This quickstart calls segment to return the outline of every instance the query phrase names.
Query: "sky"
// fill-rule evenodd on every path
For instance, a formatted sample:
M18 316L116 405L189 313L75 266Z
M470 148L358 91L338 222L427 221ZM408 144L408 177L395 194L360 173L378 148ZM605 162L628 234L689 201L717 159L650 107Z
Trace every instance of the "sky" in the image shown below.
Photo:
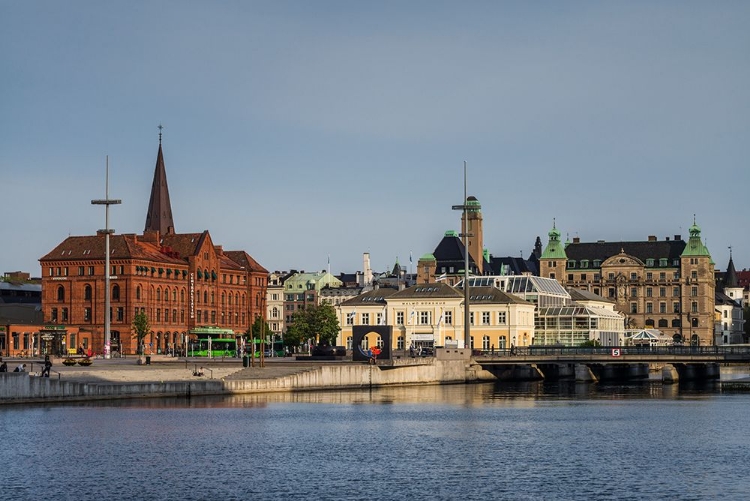
M70 235L90 235L105 227L104 208L90 202L105 197L107 157L109 165L109 197L123 202L110 208L109 226L119 233L143 232L158 147L158 124L163 124L163 147L176 232L208 232L226 250L245 250L268 270L327 270L337 273L363 270L363 253L369 252L374 271L384 271L433 251L447 230L460 230L460 213L452 209L464 197L464 161L467 193L481 201L485 246L494 256L529 256L538 235L546 245L553 221L565 239L631 241L687 235L694 216L718 269L726 269L731 245L736 269L750 268L750 233L747 222L750 176L750 1L378 1L84 1L0 0L0 195L2 202L0 272L21 270L40 276L39 260Z

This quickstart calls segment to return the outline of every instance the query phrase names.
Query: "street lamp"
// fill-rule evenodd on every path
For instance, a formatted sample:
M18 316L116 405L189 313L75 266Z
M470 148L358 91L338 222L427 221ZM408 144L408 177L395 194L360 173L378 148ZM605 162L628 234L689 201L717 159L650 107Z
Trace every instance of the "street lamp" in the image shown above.
M464 250L464 340L465 348L470 348L470 329L469 322L470 318L469 295L469 285L468 281L469 273L469 255L467 237L472 236L468 233L468 215L467 194L467 164L465 160L463 164L464 180L464 189L463 204L451 206L453 210L463 210L464 232L459 235L462 239Z
M110 304L110 234L114 233L114 229L109 229L109 206L121 204L121 199L109 199L108 188L108 154L106 160L105 189L105 199L91 200L92 205L105 205L105 229L99 231L105 233L105 324L104 347L104 355L106 359L110 359L110 325L111 321Z

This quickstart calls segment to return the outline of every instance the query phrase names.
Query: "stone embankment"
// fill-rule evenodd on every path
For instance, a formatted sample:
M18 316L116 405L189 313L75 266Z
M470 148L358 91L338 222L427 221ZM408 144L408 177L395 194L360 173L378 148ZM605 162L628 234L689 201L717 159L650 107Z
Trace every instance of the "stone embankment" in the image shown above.
M435 384L463 383L477 380L477 373L470 367L468 353L461 349L436 358L400 359L382 362L377 365L349 361L317 362L313 361L297 362L290 359L272 359L265 362L265 367L242 367L240 360L191 360L153 357L150 365L138 365L135 359L95 360L91 367L67 367L55 362L50 378L41 377L34 371L42 368L35 363L28 373L0 373L0 404L130 398L233 394L362 388L395 385Z

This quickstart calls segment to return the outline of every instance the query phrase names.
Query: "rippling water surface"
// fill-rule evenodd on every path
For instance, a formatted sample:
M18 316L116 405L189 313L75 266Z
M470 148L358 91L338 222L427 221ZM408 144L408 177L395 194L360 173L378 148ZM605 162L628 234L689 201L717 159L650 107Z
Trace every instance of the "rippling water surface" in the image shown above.
M400 388L365 391L157 400L0 408L0 456L5 474L0 489L1 499L156 499L160 500L317 499L747 499L750 452L750 393L722 393L715 387L664 386L650 383L621 386L532 383L511 385L484 385Z

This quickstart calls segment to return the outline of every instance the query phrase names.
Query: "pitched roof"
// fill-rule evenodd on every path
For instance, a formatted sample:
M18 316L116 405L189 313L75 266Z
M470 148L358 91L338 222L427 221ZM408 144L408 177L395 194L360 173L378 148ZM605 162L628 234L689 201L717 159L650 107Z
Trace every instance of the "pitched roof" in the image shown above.
M672 260L679 259L686 245L683 240L665 240L659 241L619 242L596 242L588 243L574 242L567 245L565 252L567 259L576 261L585 260L598 260L603 261L623 251L627 254L637 258L645 263L647 259L656 259L667 258L671 267Z
M470 305L477 304L525 304L530 305L533 304L516 296L511 294L508 294L493 286L481 286L477 287L470 287L469 290L470 297L469 299Z
M161 235L161 245L176 253L182 258L186 258L197 254L203 240L207 237L208 232L207 230L201 233L193 233L177 234L173 233L169 234Z
M389 296L394 299L417 299L422 298L427 299L464 297L462 292L442 282L439 283L421 284L406 288Z
M724 288L735 288L739 287L738 277L732 258L730 258L726 274L724 275L722 284Z
M39 261L58 260L104 260L106 245L104 233L91 236L71 236L67 238L46 255L42 257ZM141 241L134 234L123 234L119 235L110 235L110 259L137 259L184 264L184 260L171 257L160 252L160 248L150 243Z
M385 306L387 299L397 293L398 291L393 288L382 287L380 288L371 290L358 295L341 303L342 306L373 305L380 305Z
M168 187L161 142L161 137L160 140L149 203L144 231L157 231L162 235L166 235L167 233L174 232L174 225Z
M262 266L253 258L247 252L243 251L226 251L223 253L233 261L243 267L247 270L251 272L257 272L268 273L268 270Z
M614 304L615 302L602 296L586 290L582 290L573 288L567 288L566 290L570 296L573 301L594 301Z
M0 304L0 325L19 324L39 325L43 323L43 313L40 305L36 304L25 304L14 303L10 304Z

